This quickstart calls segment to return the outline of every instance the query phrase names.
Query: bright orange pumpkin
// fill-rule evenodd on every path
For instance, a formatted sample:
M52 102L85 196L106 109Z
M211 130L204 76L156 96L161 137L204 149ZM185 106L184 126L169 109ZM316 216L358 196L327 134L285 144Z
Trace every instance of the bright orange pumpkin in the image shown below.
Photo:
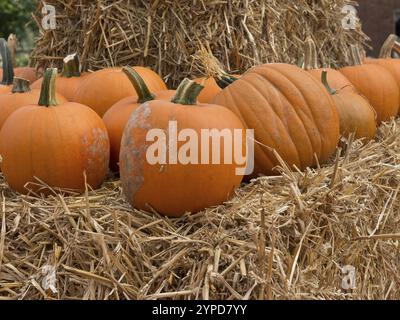
M29 105L36 104L40 97L40 90L36 89L31 91L28 80L23 79L15 77L12 92L0 95L0 129L2 128L5 122L11 114L22 107ZM65 98L59 94L56 94L56 98L59 103L64 103L68 101Z
M89 73L81 73L80 68L80 63L79 58L77 54L73 54L68 56L64 60L64 64L62 73L58 76L57 83L57 92L62 95L70 101L72 101L75 95L77 90L82 82ZM42 84L43 79L42 78L32 83L32 89L40 89Z
M39 103L23 107L12 114L6 121L0 133L0 153L3 159L2 164L2 170L7 181L11 188L21 193L27 193L31 190L37 193L47 194L51 192L48 187L41 188L36 184L31 184L36 177L48 185L54 190L65 189L81 192L85 191L85 174L88 185L94 188L100 187L105 178L108 169L109 153L109 142L107 131L101 118L92 110L86 106L69 102L58 105L55 96L55 82L57 75L57 69L48 69L45 74Z
M397 84L396 80L391 73L381 66L376 64L363 64L358 48L352 45L351 50L353 65L341 69L340 72L344 74L351 82L360 94L366 97L374 108L377 114L377 123L379 124L383 121L387 121L396 116L399 110L400 98L399 86Z
M368 140L374 139L377 130L376 123L376 113L374 109L370 104L368 100L356 93L346 90L335 90L331 88L327 79L327 72L323 70L321 79L327 90L333 98L339 115L340 123L340 132L342 136L346 137L350 134L354 133L354 138L359 139L365 138Z
M310 36L305 41L304 64L304 69L307 71L319 81L321 80L323 70L327 72L327 79L329 83L331 88L335 90L348 91L356 91L356 90L349 80L340 72L334 69L330 68L319 68L318 61L318 56L315 43Z
M119 168L118 164L119 160L120 148L122 136L126 125L133 111L137 109L141 104L153 100L171 100L176 92L172 90L163 90L152 94L139 74L132 68L123 68L123 71L131 82L136 92L136 96L128 97L118 102L107 111L103 118L105 124L107 128L110 140L111 147L110 158L110 169L114 172L119 172Z
M223 88L231 83L235 80L241 76L238 75L231 75L233 76L225 77L226 81L224 86L221 81L216 81L214 77L209 77L197 78L192 81L194 81L198 84L202 85L204 88L201 92L197 100L201 103L211 103L217 94L222 91Z
M109 108L119 101L127 97L135 96L136 92L128 78L127 78L120 68L110 68L98 71L88 75L80 85L72 101L74 101L88 106L95 110L102 118ZM167 90L167 87L159 75L147 68L141 67L134 67L134 68L144 80L149 89L153 92Z
M176 121L177 128L180 136L183 129L189 129L197 138L202 136L202 130L211 129L224 130L233 133L234 129L239 129L243 132L242 139L241 151L245 150L246 139L243 124L230 110L221 106L209 104L197 104L197 97L202 87L194 82L186 79L177 90L175 97L172 101L154 100L146 102L134 111L125 129L122 140L120 156L120 173L123 191L129 203L136 208L148 211L152 208L161 214L173 217L181 216L186 212L197 212L209 207L221 204L229 199L242 181L242 176L237 175L235 163L230 164L222 158L220 164L195 164L196 161L200 163L201 143L193 150L184 149L188 142L186 134L178 143L176 151L195 160L186 164L179 161L174 162L170 157L165 163L151 160L152 151L154 142L149 142L147 136L152 134L154 128L162 133L170 127L172 121ZM167 156L165 152L160 150L154 152L160 157ZM169 134L164 141L171 142L174 138ZM162 144L163 138L158 141Z
M276 174L275 167L280 164L275 152L291 167L295 165L297 168L304 169L317 164L316 157L320 164L328 160L335 151L339 140L339 117L333 100L322 84L306 71L296 66L287 64L265 64L250 69L239 79L219 93L214 99L214 103L227 107L235 113L249 129L255 129L255 174Z

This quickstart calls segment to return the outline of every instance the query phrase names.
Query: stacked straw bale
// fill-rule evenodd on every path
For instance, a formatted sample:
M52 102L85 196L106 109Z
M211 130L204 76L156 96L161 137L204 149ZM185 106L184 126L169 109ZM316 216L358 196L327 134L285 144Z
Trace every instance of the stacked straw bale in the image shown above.
M2 209L0 213L0 299L197 299L400 299L400 192L400 120L385 124L380 128L377 140L364 144L360 141L343 143L343 149L331 163L321 168L304 172L290 172L283 163L281 177L262 177L241 188L234 199L226 204L194 215L172 220L153 213L132 210L123 198L119 182L111 180L101 190L77 197L56 195L43 199L31 196L20 196L10 191L4 180L0 178ZM354 289L343 286L342 282L350 274L341 272L345 266L354 266Z
M47 4L55 5L57 14L57 29L53 31L42 30L31 58L35 64L46 67L52 64L60 66L62 57L77 51L81 56L84 69L96 70L108 66L145 65L152 68L168 80L170 86L175 87L184 77L196 75L197 70L193 70L192 57L199 48L199 43L209 43L214 54L229 72L243 72L253 65L268 62L278 62L297 63L302 56L303 42L307 36L311 35L318 47L321 63L337 66L345 65L347 61L347 44L354 43L364 47L368 38L362 33L360 23L355 30L346 30L342 28L342 7L350 1L344 0L220 0L130 0L124 1L102 0L46 0ZM41 29L42 10L43 3L39 1L38 10L34 17Z

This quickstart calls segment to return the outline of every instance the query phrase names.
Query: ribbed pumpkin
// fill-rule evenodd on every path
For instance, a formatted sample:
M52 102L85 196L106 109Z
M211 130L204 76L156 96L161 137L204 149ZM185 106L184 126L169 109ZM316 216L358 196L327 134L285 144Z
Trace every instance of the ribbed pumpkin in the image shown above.
M0 94L7 93L11 92L14 76L14 71L12 61L11 53L8 48L7 41L1 37L0 42L0 54L2 59L3 69L2 80L0 84Z
M320 163L326 162L335 151L339 138L339 117L333 100L322 84L306 71L293 65L285 64L265 64L253 68L246 72L242 77L226 88L214 98L214 103L227 107L238 115L247 128L255 130L255 174L276 174L275 167L280 164L274 152L274 149L290 167L294 165L301 169L317 164L316 157Z
M320 81L323 71L327 71L327 78L331 88L335 90L348 91L356 91L356 90L349 80L340 72L334 69L330 68L319 68L317 51L315 43L310 36L305 40L304 61L304 69L307 71L319 81Z
M40 97L40 90L37 89L31 90L28 80L22 79L15 77L14 79L14 83L12 88L12 92L0 95L0 129L2 128L5 122L11 114L22 107L29 105L36 104ZM65 98L57 93L56 98L59 103L64 103L68 101Z
M89 73L81 73L80 68L80 63L79 58L77 54L73 54L68 56L64 59L64 63L62 73L58 76L57 81L57 92L62 95L70 101L74 98L77 90L82 82ZM42 84L43 79L42 78L32 83L32 89L40 89Z
M339 115L340 125L340 132L342 136L346 137L353 132L356 139L365 138L369 140L374 139L376 132L376 112L370 104L367 99L354 92L343 90L335 90L331 88L327 79L327 72L323 70L321 78L322 82L333 98Z
M110 140L111 147L110 158L110 169L114 172L119 172L119 168L118 164L119 160L120 148L122 136L126 125L133 111L137 109L141 104L153 100L171 100L175 93L175 91L167 90L156 92L152 94L140 75L132 68L124 68L121 70L125 73L135 89L137 95L126 98L118 102L107 111L103 118L105 124L107 128Z
M172 101L154 100L146 102L134 111L125 129L123 136L120 155L120 172L123 191L128 201L136 208L148 211L152 208L161 214L177 218L187 212L197 212L205 208L221 204L229 199L241 182L242 178L236 171L237 165L233 162L227 165L228 159L219 159L221 164L201 164L200 153L203 158L200 141L194 151L186 149L188 140L193 141L187 136L175 139L180 154L193 158L200 164L175 162L168 156L166 163L154 163L148 155L153 147L154 142L149 142L154 128L162 133L169 128L171 121L176 121L177 129L179 136L183 133L182 129L191 129L197 137L202 137L202 130L210 129L227 130L233 134L235 129L241 130L242 136L241 152L245 154L246 140L244 128L238 117L226 108L220 106L208 104L197 104L197 97L202 87L194 82L186 79L181 85ZM169 155L172 149L166 146L169 152L158 149L158 156ZM174 138L170 134L164 139L158 140L162 145L162 141L171 143ZM212 157L214 148L210 147L211 154L208 160Z
M383 121L387 121L396 116L398 112L400 103L400 92L396 80L391 73L381 66L376 64L363 64L361 58L359 50L356 46L351 46L351 54L353 62L353 66L345 67L340 70L351 82L360 94L366 97L374 108L377 114L377 123L379 124Z
M98 188L102 183L108 170L109 152L109 141L106 129L102 120L94 111L87 107L76 103L66 103L59 105L55 98L55 82L57 75L57 69L48 69L45 74L39 103L21 108L12 114L5 123L0 133L0 153L3 159L2 168L5 177L11 188L21 193L27 193L29 189L40 194L47 194L51 192L47 187L41 188L30 182L36 182L35 177L47 184L54 190L65 189L81 192L85 191L85 174L87 183L93 188ZM28 189L24 187L29 184Z
M369 58L362 60L367 64L376 64L384 68L392 74L395 79L400 91L400 59L392 59L392 53L397 41L397 35L390 35L382 47L380 54L379 59L373 59Z
M73 101L89 106L94 110L102 117L107 112L109 108L122 99L136 95L135 89L120 68L110 68L98 71L88 75L80 85L73 99ZM167 90L167 88L161 77L148 68L140 67L134 67L134 68L144 80L149 89L153 92Z

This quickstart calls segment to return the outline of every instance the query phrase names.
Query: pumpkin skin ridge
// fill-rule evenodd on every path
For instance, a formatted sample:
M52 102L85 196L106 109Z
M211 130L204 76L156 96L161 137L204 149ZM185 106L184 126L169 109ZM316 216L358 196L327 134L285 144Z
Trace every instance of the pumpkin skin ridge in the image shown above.
M280 144L276 150L290 166L300 164L304 167L314 166L318 163L314 155L318 155L319 162L326 161L332 156L339 140L339 117L334 102L323 86L311 75L297 67L284 64L267 64L267 65L255 67L246 72L238 83L252 82L261 76L264 80L256 83L259 87L266 86L264 91L260 90L272 106L283 105L278 112L283 115L284 119L283 123L288 124L290 131L286 130L287 126L275 133L275 141L261 140L257 134L257 139L263 144L269 146L276 144ZM252 102L251 95L256 93L242 88L234 83L217 96L213 103L224 105L232 110L240 110L242 118L246 119L247 126L258 130L262 130L257 123L271 123L270 121L277 121L280 117L268 120L268 116L262 113L257 116L257 122L247 122L250 116L254 118L247 109L251 103L260 105L261 111L265 100L256 98ZM263 169L260 173L272 174L272 168L264 161L256 158L256 166ZM295 161L296 154L299 150L302 154L300 163ZM233 105L227 104L230 96L237 98ZM292 143L296 146L296 150L286 148ZM306 150L303 150L303 143L309 144ZM243 98L237 99L240 92ZM274 165L280 165L274 159ZM273 82L273 86L266 84ZM311 92L306 89L311 88ZM326 108L321 108L322 104Z
M304 119L300 116L299 112L302 112L302 110L297 110L297 108L293 108L293 111L299 121L299 124L302 126L310 147L316 154L321 155L322 153L322 146L323 142L320 140L318 152L315 152L316 146L314 146L311 138L310 133L307 129L304 123ZM272 82L268 79L264 78L263 79L268 81L271 86L278 91L280 100L280 106L276 107L282 107L282 99L283 97L288 105L293 105L292 101L287 96L283 91ZM294 84L293 81L284 74L278 71L279 76L281 76L287 80L287 82L292 84L294 89L301 97L305 105L308 107L310 106L309 100L305 96ZM287 121L283 121L276 111L276 108L273 108L274 112L281 120L289 134L292 142L294 139L293 133ZM313 112L310 107L310 116L304 113L304 117L311 122L316 123L315 118ZM300 165L303 166L303 160L298 146L293 143L293 147L295 148L297 152ZM316 128L318 132L318 136L322 136L320 128L316 124ZM261 77L259 74L256 75Z
M302 109L294 107L296 103L289 95L285 93L273 83L269 79L268 81L280 94L279 98L281 99L284 98L292 108L293 114L296 115L298 122L303 129L309 143L310 151L313 150L315 154L317 154L318 158L322 158L322 156L325 152L323 150L322 132L318 126L318 123L311 107L310 108L311 104L308 98L304 94L298 87L295 83L295 79L287 77L289 76L282 71L274 69L273 66L269 65L276 72L278 76L283 78L285 83L290 84L291 90L291 96L295 93L301 100L304 106L308 109L310 114L305 113ZM318 132L318 141L316 146L314 144L309 131L306 127L305 121L312 123L315 128ZM295 141L294 129L288 130L290 128L286 127L287 132L288 131L291 141ZM317 80L306 72L305 74L303 71L304 77L306 73L310 81L314 81L316 85L320 85ZM299 162L302 167L304 163L304 159L300 155L299 149L296 145L296 149L299 154ZM299 112L304 113L304 117L300 116ZM271 74L270 69L267 73Z
M270 102L267 98L267 93L264 94L264 91L261 91L259 87L255 86L254 84L247 80L246 84L248 84L252 87L256 89L258 95L259 94L268 105L272 113L274 114L278 121L285 130L288 131L288 136L290 139L291 144L296 153L298 162L302 166L302 161L298 147L293 143L292 135L290 134L287 122L283 120L280 114L276 112L276 107L282 107L282 101L280 96L279 99L279 105ZM262 79L270 84L278 93L278 95L283 95L285 98L285 102L289 102L289 101L282 92L282 91L277 88L270 80L265 78L258 74L253 75L258 78L262 78ZM255 116L256 121L260 124L264 131L267 125L262 122ZM269 147L273 150L279 153L277 150L279 147L273 139L270 139L274 141L274 147ZM253 105L249 103L249 105L255 115ZM267 155L271 163L274 163L270 156ZM274 136L269 133L268 134L271 138ZM266 146L261 146L260 146L262 150ZM304 128L307 136L309 135ZM301 119L297 116L300 121L301 123ZM273 154L272 157L276 158Z

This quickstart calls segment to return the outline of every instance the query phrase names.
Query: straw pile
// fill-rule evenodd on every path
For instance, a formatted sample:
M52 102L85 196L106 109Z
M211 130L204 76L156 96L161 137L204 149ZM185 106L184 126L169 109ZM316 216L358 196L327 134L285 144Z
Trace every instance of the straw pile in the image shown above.
M319 60L324 64L339 67L347 64L347 44L353 43L363 47L368 39L363 33L359 23L356 30L346 30L342 28L342 8L349 0L316 1L312 0L290 0L223 0L219 1L203 0L159 0L155 1L141 0L120 1L104 0L46 0L45 3L56 6L57 16L57 29L53 31L41 30L41 34L36 43L32 58L34 64L47 67L53 64L61 68L62 58L71 53L78 52L81 58L84 69L96 70L108 66L145 65L152 68L165 78L171 87L175 87L183 78L195 76L197 72L192 65L192 56L199 49L199 43L210 42L212 51L228 72L245 72L249 67L266 62L278 62L297 63L302 56L303 42L308 36L312 36L319 49ZM42 0L34 17L40 29L42 17L41 9L43 4Z
M278 299L400 299L400 245L400 120L382 125L377 140L364 145L359 141L343 143L343 149L329 165L313 170L292 173L282 164L282 177L261 177L242 187L230 203L194 215L175 220L163 218L156 214L132 210L122 198L119 182L111 179L97 192L90 191L83 196L55 196L44 199L18 195L10 191L5 182L1 181L0 242L0 299ZM355 290L342 290L342 268L347 265L355 267Z

